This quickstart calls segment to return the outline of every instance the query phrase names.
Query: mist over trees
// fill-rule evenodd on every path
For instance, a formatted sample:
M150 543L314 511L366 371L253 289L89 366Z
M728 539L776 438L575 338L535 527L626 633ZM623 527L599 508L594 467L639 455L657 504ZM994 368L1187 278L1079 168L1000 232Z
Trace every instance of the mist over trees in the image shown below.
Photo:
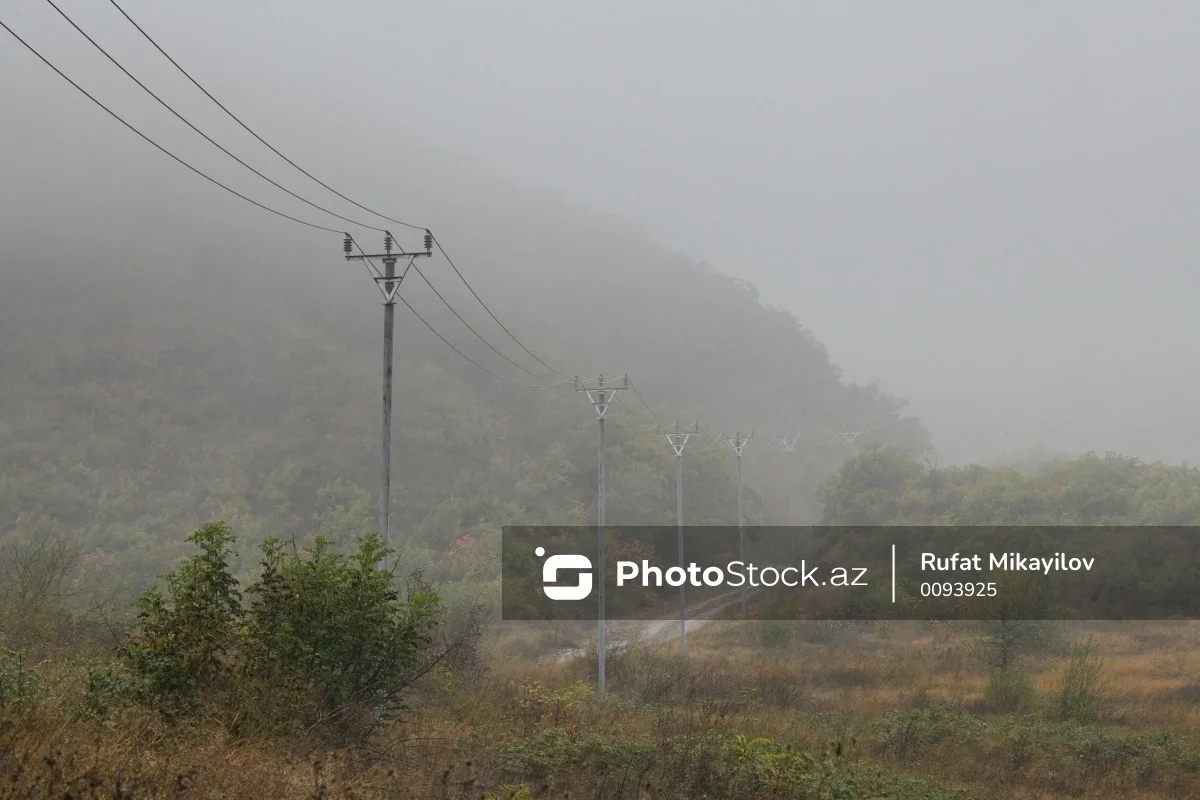
M87 264L65 280L48 252L21 245L4 257L0 313L0 502L6 509L0 535L21 536L36 528L91 549L105 569L142 583L183 555L180 533L223 518L247 541L322 535L343 542L374 529L378 455L380 331L379 298L361 266L343 261L336 238L306 235L273 240L237 210L166 173L128 188L111 187L100 208L140 209L161 200L150 227L127 239L91 220ZM463 178L457 186L460 218L439 238L481 296L522 342L559 370L586 376L627 373L663 423L700 421L708 435L755 428L760 446L777 430L803 431L794 464L778 453L747 460L750 518L785 522L787 470L798 478L800 513L814 517L811 488L852 449L827 444L828 431L869 430L862 441L886 439L923 452L929 437L900 401L873 386L846 385L824 347L790 313L764 305L752 286L661 247L631 226L561 204L557 199L520 186ZM441 554L463 535L479 537L505 523L587 523L595 504L595 421L590 408L570 387L526 388L497 380L454 354L403 307L397 306L392 521L401 542ZM673 462L665 441L637 432L655 422L630 391L610 414L608 519L615 524L654 524L674 520ZM684 460L689 522L723 524L735 522L732 456L702 450L707 437L697 437ZM411 272L400 292L435 329L471 358L516 382L545 383L489 352ZM424 274L499 350L540 376L557 378L505 338L439 257L419 263Z

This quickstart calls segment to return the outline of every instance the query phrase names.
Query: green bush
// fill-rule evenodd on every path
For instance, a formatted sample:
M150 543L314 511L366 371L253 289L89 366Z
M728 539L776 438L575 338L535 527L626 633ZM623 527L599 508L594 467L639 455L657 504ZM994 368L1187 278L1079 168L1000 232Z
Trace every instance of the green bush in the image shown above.
M1102 677L1103 659L1099 654L1093 639L1089 636L1087 640L1074 646L1055 694L1053 712L1058 719L1087 723L1095 721L1103 715L1107 704L1106 692Z
M136 603L139 610L137 623L124 650L126 667L141 681L143 701L170 715L194 711L202 694L221 691L230 675L230 660L236 650L237 629L241 614L241 597L228 565L235 536L225 522L206 524L186 540L200 548L200 553L184 560L178 569L164 576L166 588L150 587Z
M400 693L422 673L441 614L440 598L415 574L403 600L393 588L393 575L377 567L386 552L377 536L360 538L357 552L348 557L331 551L332 542L319 537L313 548L287 554L281 541L272 539L263 544L262 576L247 592L253 598L244 620L242 674L255 691L274 692L281 702L274 708L281 722L296 722L308 725L342 715L352 708L371 708L385 715L399 706Z
M37 667L28 663L29 651L19 650L0 649L0 712L23 709L38 696L40 674Z
M984 693L984 702L989 710L1007 714L1023 712L1032 707L1036 699L1036 689L1027 673L1022 669L1014 667L1007 669L997 669L992 672Z
M166 588L153 587L138 600L139 618L124 653L124 674L96 672L88 676L94 709L103 710L127 689L140 701L171 716L199 711L201 698L226 711L233 731L265 733L322 726L341 735L365 735L400 706L401 693L430 669L473 642L477 628L464 628L453 642L434 641L442 618L440 597L415 574L403 599L393 587L393 575L377 566L388 552L375 535L359 538L357 550L350 557L334 553L331 541L318 537L313 548L288 553L278 538L264 542L261 577L246 591L252 602L245 606L229 566L234 536L228 525L220 522L207 525L188 538L201 549L165 577Z
M107 717L115 711L129 704L137 695L138 683L136 678L123 664L115 662L97 664L85 664L84 686L80 711L82 716L102 719Z

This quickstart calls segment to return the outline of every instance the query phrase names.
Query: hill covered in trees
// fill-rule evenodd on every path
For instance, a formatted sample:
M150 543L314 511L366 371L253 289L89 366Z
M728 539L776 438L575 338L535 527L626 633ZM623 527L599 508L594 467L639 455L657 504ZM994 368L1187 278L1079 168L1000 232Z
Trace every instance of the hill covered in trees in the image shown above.
M1192 526L1200 524L1200 469L1188 464L1147 463L1132 457L1090 454L1076 459L1053 459L1037 467L984 467L980 465L943 467L894 449L872 449L848 460L820 489L824 507L823 522L836 525L1075 526Z
M90 218L47 251L18 243L0 262L0 450L0 537L61 537L90 551L97 574L144 582L180 557L183 535L211 520L226 519L248 543L271 536L308 541L318 534L343 543L375 528L381 359L379 297L359 267L341 260L336 237L262 239L262 221L172 174L144 176L93 207ZM459 172L453 189L432 196L433 216L455 207L454 224L438 236L491 310L533 351L565 374L630 373L645 400L665 423L700 421L708 431L804 429L815 440L828 431L861 430L921 452L929 438L898 400L874 386L847 385L821 343L790 313L764 305L752 286L660 247L632 226L568 206L541 192ZM534 389L498 380L459 357L400 305L397 314L393 472L393 531L397 541L435 557L465 536L479 538L507 523L584 523L594 516L596 427L591 409L568 385ZM610 414L608 519L619 525L674 520L673 463L665 441L634 432L655 422L630 391ZM737 517L731 455L693 445L685 459L689 523L726 524ZM498 357L469 333L412 272L401 292L433 327L471 358L515 382L544 383ZM539 376L558 378L523 353L483 312L442 259L420 262L424 275L497 348ZM782 455L747 459L749 518L759 522L785 521L787 505ZM802 513L815 516L808 489L838 466L849 447L802 447L797 461ZM154 222L154 235L123 238L101 224L119 209ZM63 272L56 257L78 245L87 247L87 267Z

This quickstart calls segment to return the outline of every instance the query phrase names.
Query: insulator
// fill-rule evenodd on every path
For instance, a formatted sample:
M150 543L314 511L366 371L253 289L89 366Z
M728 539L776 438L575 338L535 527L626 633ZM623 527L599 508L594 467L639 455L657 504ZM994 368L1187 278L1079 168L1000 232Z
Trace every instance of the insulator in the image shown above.
M344 250L346 254L350 254L352 251L352 239L349 234L346 234L344 239L343 246Z
M426 252L431 252L433 244L433 237L430 231L426 230L424 236L424 243Z
M386 252L390 253L392 249L393 243L392 237L390 233L385 233L385 239L384 244Z

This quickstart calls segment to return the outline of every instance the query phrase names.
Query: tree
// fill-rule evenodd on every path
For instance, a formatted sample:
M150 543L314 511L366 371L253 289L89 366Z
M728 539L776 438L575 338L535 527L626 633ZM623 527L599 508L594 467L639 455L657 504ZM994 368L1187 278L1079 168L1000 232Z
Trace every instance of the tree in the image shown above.
M67 627L72 616L66 604L81 591L76 576L80 560L80 548L50 538L46 532L35 532L33 538L12 540L0 553L0 632L6 645L16 649L25 648L44 640L54 631Z
M230 672L230 659L236 654L238 626L241 617L240 592L228 566L235 536L225 521L206 524L186 540L200 549L200 553L186 558L178 569L164 576L165 590L157 586L149 588L136 603L139 610L138 621L125 648L125 660L132 673L141 681L141 698L170 715L194 710L203 691L223 689Z
M280 539L268 539L262 546L262 574L245 592L252 600L246 605L229 567L234 535L227 522L214 522L203 527L187 539L201 551L185 559L178 569L164 576L165 587L153 586L137 601L141 613L125 650L125 664L135 680L134 696L172 717L201 711L201 697L240 734L320 729L331 739L368 736L383 719L403 707L401 694L431 668L472 648L479 632L476 626L464 625L450 638L444 637L442 599L418 574L412 575L403 598L393 586L394 575L377 568L387 551L376 535L361 537L350 556L334 553L332 541L318 537L313 548L288 552Z
M406 595L401 598L393 587L393 575L377 567L386 550L376 535L360 538L357 551L348 557L332 552L332 542L319 537L313 548L287 553L283 542L275 538L263 543L262 576L247 592L254 598L247 611L244 633L245 651L241 669L250 689L276 701L266 712L277 724L310 726L333 721L344 731L344 722L366 718L377 720L400 707L400 694L425 671L442 611L440 598L417 574L411 577Z

